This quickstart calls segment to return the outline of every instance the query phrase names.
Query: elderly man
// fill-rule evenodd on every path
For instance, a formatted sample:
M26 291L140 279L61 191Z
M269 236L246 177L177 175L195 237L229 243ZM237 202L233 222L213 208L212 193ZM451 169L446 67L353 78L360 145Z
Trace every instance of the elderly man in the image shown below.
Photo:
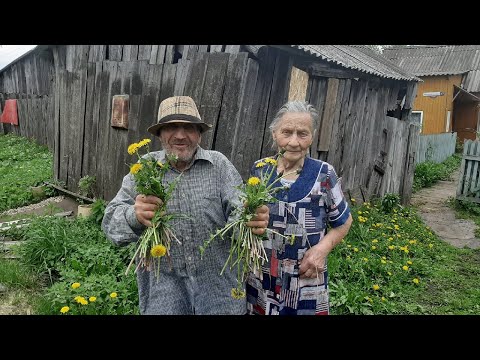
M185 96L176 96L163 100L159 107L157 123L147 130L159 138L164 150L149 153L156 159L165 162L167 155L176 155L177 161L170 163L171 167L163 179L169 184L182 174L171 198L167 204L167 212L187 215L173 221L173 231L182 244L172 242L170 251L172 267L161 265L158 279L153 271L145 271L140 269L137 273L140 309L141 314L246 314L246 299L235 299L230 296L232 288L236 287L235 270L220 273L229 253L229 241L219 241L212 243L201 259L199 248L210 235L230 221L233 209L239 205L239 191L235 188L242 183L241 177L231 162L222 154L216 151L206 150L199 146L202 132L209 130L211 126L202 121L195 103L192 98ZM122 187L106 209L102 227L107 237L117 245L125 245L138 239L147 226L151 226L151 220L161 200L153 195L145 196L136 192L133 176L129 174L123 178ZM264 206L257 209L256 217L246 225L253 227L253 232L259 235L263 234L268 223L268 208Z

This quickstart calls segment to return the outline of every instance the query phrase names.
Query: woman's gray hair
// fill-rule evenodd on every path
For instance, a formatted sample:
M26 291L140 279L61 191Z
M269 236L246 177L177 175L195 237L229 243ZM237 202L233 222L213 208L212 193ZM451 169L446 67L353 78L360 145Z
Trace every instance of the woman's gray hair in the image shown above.
M318 112L316 108L312 105L305 101L300 101L296 100L294 101L290 101L284 104L279 110L276 114L272 122L268 128L273 132L277 128L282 118L285 113L295 112L302 113L309 113L312 119L313 135L317 128L318 116Z

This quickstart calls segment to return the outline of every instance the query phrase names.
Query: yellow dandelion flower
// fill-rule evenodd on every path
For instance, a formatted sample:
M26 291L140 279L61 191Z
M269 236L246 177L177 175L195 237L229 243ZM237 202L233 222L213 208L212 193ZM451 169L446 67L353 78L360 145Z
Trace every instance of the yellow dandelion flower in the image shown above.
M111 298L115 298L119 295L115 292L112 292L110 295Z
M401 228L396 224L395 223L394 228L395 230L399 230Z
M241 299L245 297L245 292L242 290L236 288L232 288L231 293L232 298L237 299Z
M81 285L80 283L76 282L74 283L70 286L74 289L76 289L80 287Z
M350 248L353 246L350 244L348 244L347 247Z
M61 308L60 312L64 314L68 312L70 309L68 306L65 306Z
M164 245L158 244L160 245L155 245L151 250L151 256L156 258L164 256L166 253L166 248Z
M395 246L393 245L391 245L387 247L391 250L395 249Z
M132 143L134 144L129 145L127 150L130 155L132 155L138 150L139 146L137 143Z
M368 262L368 258L364 257L363 260L366 262Z
M82 305L88 305L88 301L86 299L82 298L83 299L80 299L79 303Z
M144 139L142 140L138 143L138 147L142 147L150 143L152 141L149 139Z
M381 262L382 264L386 264L386 261L382 259Z
M410 268L409 267L405 265L401 268L406 271Z
M386 301L386 298L382 296L381 299L382 301Z
M77 296L76 298L75 296L75 300L76 302L81 304L85 302L86 300L85 298L81 296Z
M354 252L358 252L359 251L358 248L355 247L354 250Z
M381 259L386 260L386 257L384 256L381 257L383 258Z
M267 158L263 161L266 161L264 162L272 165L275 166L277 165L277 160L276 160L272 158Z
M377 239L373 239L372 242L373 243L378 243L378 240Z
M91 302L95 302L97 298L95 296L91 296L90 298L89 296L89 301Z
M380 286L378 284L374 284L372 288L373 288L374 291L376 291L380 289Z
M410 261L407 261L407 264L412 265L413 264L412 261L408 260Z
M360 215L362 215L362 211L358 211L356 212Z
M432 248L433 246L433 244L431 242L428 246L430 247L428 248Z
M265 166L267 164L264 162L260 162L256 164L256 168L260 168Z
M371 246L371 249L374 250L376 249L376 246Z
M418 278L414 278L412 281L416 284L419 284L419 279Z
M138 163L137 163L133 165L132 165L130 169L130 173L132 174L136 174L142 167L142 165Z
M248 180L248 185L255 186L259 184L260 183L260 179L257 177L250 177Z
M391 276L392 276L392 273L391 272L387 272L388 275Z

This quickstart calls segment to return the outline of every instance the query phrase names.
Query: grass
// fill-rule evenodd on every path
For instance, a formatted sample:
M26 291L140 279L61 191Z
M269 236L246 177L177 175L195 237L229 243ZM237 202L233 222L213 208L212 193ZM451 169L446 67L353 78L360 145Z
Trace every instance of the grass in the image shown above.
M52 178L53 174L53 156L46 146L42 146L37 144L32 140L11 134L0 135L0 212L5 210L22 206L38 201L33 195L30 189L31 186L35 186Z
M480 250L458 249L439 239L423 222L414 208L396 206L390 214L384 210L380 204L365 203L360 206L352 207L354 222L348 236L333 251L329 257L329 264L332 314L480 314L480 290L478 286L480 282Z
M7 259L0 259L0 283L7 287L8 291L0 296L0 315L27 315L32 314L34 305L39 298L38 288L42 281L30 271L15 260Z

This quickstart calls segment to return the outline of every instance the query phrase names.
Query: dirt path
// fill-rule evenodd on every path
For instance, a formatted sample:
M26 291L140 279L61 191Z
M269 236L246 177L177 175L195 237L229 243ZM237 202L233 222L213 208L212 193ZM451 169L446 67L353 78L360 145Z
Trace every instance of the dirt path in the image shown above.
M448 199L455 197L459 174L458 169L452 176L452 181L440 181L432 187L422 189L413 195L410 203L418 208L418 213L425 222L440 238L454 246L460 248L466 247L475 249L480 247L480 239L475 237L474 232L476 226L474 222L470 220L456 219L454 210L450 208L447 204Z

